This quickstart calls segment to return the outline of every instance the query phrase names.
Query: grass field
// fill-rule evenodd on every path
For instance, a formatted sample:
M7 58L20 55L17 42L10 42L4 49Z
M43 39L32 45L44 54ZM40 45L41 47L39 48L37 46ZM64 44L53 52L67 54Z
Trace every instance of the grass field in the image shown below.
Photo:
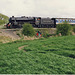
M75 74L75 36L60 36L62 37L58 37L42 38L37 40L25 41L16 41L12 43L8 43L4 44L0 43L0 74ZM26 46L20 50L18 48L22 46Z

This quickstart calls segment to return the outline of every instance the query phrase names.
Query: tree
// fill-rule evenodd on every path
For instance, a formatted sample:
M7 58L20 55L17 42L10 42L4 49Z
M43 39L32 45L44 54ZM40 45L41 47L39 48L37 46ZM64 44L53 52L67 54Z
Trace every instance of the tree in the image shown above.
M27 23L25 23L24 22L23 27L22 33L27 36L32 36L36 33L35 32L31 24Z
M66 21L61 24L58 24L56 28L57 28L57 34L61 33L63 36L71 34L70 33L71 27L70 23L69 25Z

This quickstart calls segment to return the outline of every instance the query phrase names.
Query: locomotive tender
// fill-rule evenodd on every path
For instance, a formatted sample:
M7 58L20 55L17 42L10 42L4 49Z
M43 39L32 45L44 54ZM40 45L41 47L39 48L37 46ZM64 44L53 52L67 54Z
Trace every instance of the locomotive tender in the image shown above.
M32 24L33 27L40 28L55 28L57 24L58 25L60 23L64 23L62 22L67 21L69 24L74 25L75 25L75 19L73 18L48 18L34 17L24 17L26 16L19 17L15 17L13 16L9 18L9 23L5 26L8 28L16 28L14 27L19 28L23 27L24 22L25 23L29 23Z

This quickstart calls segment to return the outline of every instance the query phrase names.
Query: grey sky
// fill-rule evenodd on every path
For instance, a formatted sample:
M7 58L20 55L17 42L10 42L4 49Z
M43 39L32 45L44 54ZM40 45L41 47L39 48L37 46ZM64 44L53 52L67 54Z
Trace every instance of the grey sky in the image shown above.
M35 16L50 17L68 17L66 18L71 17L75 17L75 0L0 0L0 13L2 13L10 17L11 16Z

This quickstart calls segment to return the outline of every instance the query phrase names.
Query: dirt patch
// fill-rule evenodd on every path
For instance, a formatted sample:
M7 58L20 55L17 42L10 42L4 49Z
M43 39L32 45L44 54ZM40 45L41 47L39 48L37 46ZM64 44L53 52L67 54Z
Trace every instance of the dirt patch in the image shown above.
M23 36L24 38L24 40L30 40L39 39L39 37L32 36L34 37L27 36Z
M21 38L16 34L13 32L17 32L13 29L0 29L0 37L2 35L3 37L3 35L7 37L9 37L13 40L19 40Z
M74 31L73 33L72 31L72 35L75 35Z
M29 45L26 45L22 46L18 48L19 50L23 49L23 48L28 46Z
M12 40L10 37L5 36L1 34L0 35L0 42L5 43L13 41Z

